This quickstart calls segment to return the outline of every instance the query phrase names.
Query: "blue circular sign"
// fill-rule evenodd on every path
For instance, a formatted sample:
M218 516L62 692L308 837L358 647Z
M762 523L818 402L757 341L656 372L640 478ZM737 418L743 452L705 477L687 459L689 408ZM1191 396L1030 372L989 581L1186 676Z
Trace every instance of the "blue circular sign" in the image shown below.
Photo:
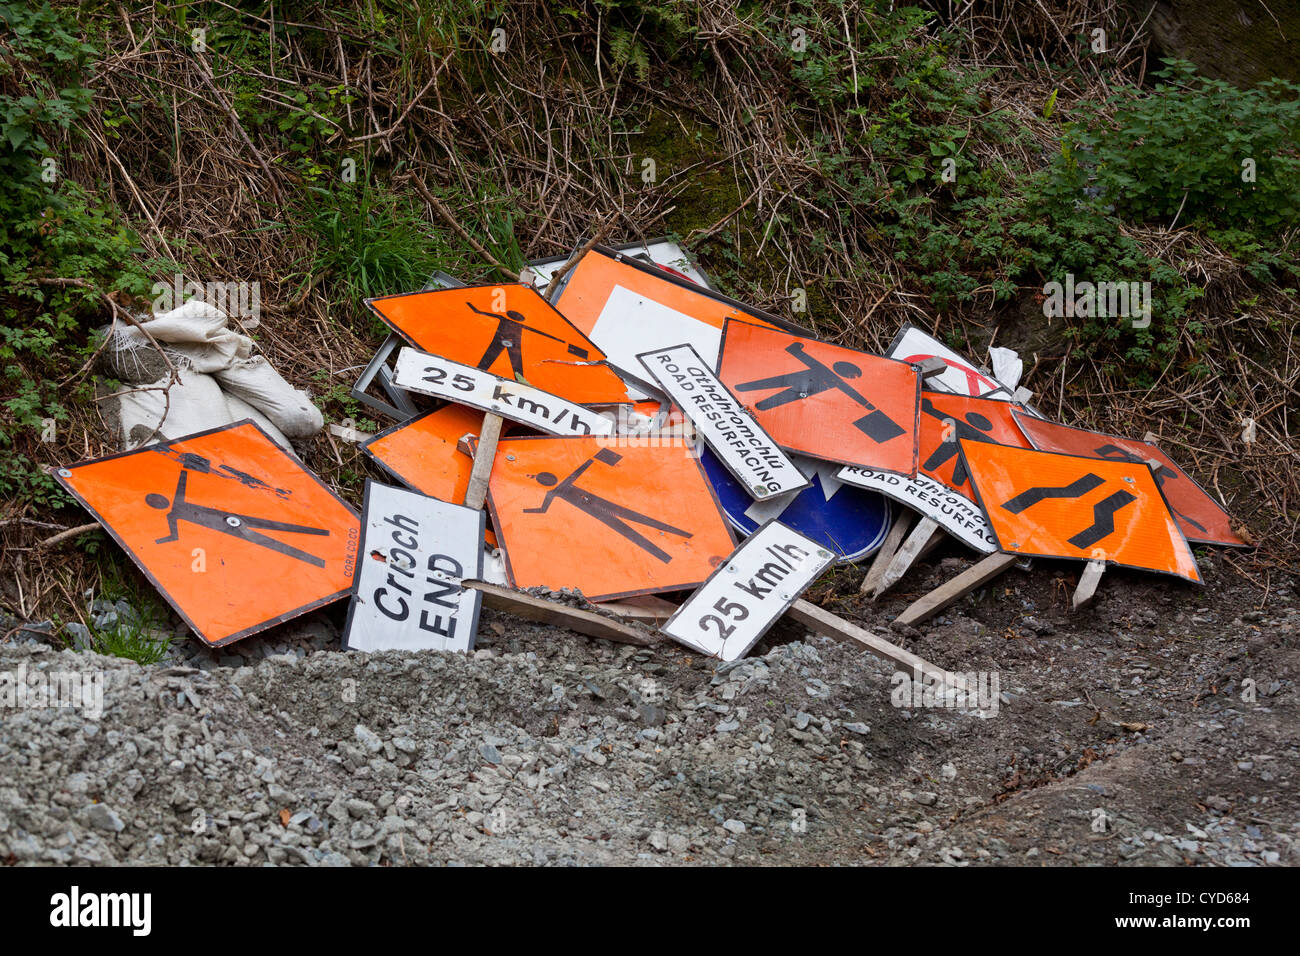
M812 481L811 486L795 494L781 511L773 512L771 506L754 500L708 447L702 449L702 464L729 521L741 534L750 535L767 520L778 518L782 523L816 541L837 554L839 562L854 562L872 554L881 546L892 525L893 511L890 501L883 495L852 485L841 483L833 477L841 465L787 453Z

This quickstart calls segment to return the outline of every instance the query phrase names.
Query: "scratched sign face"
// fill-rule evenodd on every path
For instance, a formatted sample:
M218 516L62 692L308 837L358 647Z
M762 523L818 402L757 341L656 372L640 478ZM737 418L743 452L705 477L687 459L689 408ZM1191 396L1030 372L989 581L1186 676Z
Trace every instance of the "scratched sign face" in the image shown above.
M368 305L381 319L417 348L510 381L530 385L578 404L608 404L629 402L626 386L606 362L605 354L537 292L524 285L509 284L441 289L368 300Z
M102 524L200 638L212 645L224 645L347 595L353 581L360 529L359 515L249 420L230 426L59 469L58 479Z

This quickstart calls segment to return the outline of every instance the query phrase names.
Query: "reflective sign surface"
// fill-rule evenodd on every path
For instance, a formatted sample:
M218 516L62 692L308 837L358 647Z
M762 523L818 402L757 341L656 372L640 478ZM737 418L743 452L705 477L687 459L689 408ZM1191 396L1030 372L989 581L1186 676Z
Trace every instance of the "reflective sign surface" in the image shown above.
M718 375L726 387L753 412L761 427L784 448L818 458L908 475L916 474L919 376L911 365L749 323L729 321L725 327Z
M381 432L361 444L361 449L402 482L423 494L453 503L463 502L472 469L472 458L458 450L458 441L467 434L479 435L486 413L463 405L450 404Z
M689 588L700 584L736 544L692 450L677 443L638 447L616 446L600 439L539 437L501 440L490 480L489 502L512 582L518 587L578 588L590 600Z
M579 404L602 404L628 402L627 388L605 362L605 354L532 288L517 284L442 289L368 300L368 305L378 316L418 349L491 373L512 382L526 383Z
M961 440L961 452L983 510L994 528L1001 550L1026 555L1094 560L1163 572L1201 582L1195 560L1147 465L1087 458Z
M249 420L233 425L62 469L58 479L105 527L196 633L210 645L226 644L346 595L351 585L357 558L359 519L355 512Z

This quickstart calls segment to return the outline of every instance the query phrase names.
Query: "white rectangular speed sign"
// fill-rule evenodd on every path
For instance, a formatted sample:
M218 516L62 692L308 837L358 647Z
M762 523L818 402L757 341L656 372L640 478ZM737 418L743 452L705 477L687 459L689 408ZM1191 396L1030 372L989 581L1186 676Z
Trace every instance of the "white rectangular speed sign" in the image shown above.
M743 657L808 586L835 560L835 556L816 542L776 521L771 521L761 527L727 558L660 629L672 638L700 652L729 662Z
M563 436L588 435L611 435L615 428L615 419L529 385L513 382L479 369L406 346L399 354L394 381L399 387L471 406L553 435Z

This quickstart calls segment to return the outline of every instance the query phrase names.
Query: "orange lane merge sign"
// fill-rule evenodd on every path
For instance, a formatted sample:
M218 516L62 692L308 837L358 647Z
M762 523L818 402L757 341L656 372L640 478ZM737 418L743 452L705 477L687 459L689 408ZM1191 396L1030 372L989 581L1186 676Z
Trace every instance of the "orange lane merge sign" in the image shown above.
M726 388L752 410L760 426L784 449L831 461L910 476L915 475L917 463L919 374L912 365L745 322L728 321L725 327L718 374Z
M1249 544L1232 530L1231 518L1216 501L1162 451L1152 444L1049 422L1018 414L1015 419L1034 446L1040 450L1119 461L1139 462L1154 459L1164 466L1156 473L1156 480L1167 499L1182 532L1189 541L1226 546L1243 547Z
M530 286L513 284L442 289L367 300L369 308L408 342L421 350L494 374L509 381L527 383L578 404L613 404L629 402L626 386L605 361L605 354Z
M276 445L254 422L244 422L57 470L58 481L98 520L202 640L213 646L227 644L348 595L354 575L360 528L359 515L294 458Z
M1106 561L1110 563L1171 574L1199 583L1201 578L1192 552L1176 523L1149 467L1145 463L1117 462L961 440L961 453L980 503L996 535L1001 550L1019 555Z
M602 439L537 437L501 440L490 479L489 500L493 521L505 553L509 578L516 587L576 588L592 601L692 588L706 580L715 567L733 551L736 544L698 459L681 443L612 448Z

